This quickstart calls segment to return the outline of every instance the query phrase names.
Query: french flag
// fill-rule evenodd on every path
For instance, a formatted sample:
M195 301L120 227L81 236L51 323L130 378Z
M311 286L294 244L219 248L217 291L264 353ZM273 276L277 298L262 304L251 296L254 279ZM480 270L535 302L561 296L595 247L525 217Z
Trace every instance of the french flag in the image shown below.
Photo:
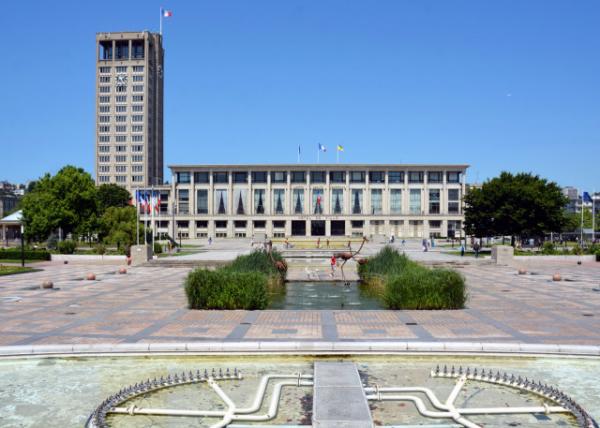
M173 16L173 12L169 10L164 10L163 8L163 17L168 18L168 17L172 17Z

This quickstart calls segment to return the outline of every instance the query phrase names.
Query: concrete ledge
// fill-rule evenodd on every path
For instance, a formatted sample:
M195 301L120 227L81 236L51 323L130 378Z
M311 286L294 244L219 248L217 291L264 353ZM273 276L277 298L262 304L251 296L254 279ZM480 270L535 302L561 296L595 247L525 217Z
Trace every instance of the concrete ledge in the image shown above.
M51 261L67 261L71 262L98 261L118 261L126 263L126 256L122 255L89 255L67 254L51 254Z
M0 346L0 357L38 357L96 355L145 355L149 354L162 355L208 354L217 355L267 355L271 354L302 355L381 354L398 355L439 354L454 355L461 354L478 355L577 356L600 357L600 346L589 345L502 343L455 342L360 341L338 341L334 342L322 341L248 341L240 342L216 341L210 342L199 342L91 344L26 345L22 346Z
M595 255L548 255L526 256L521 255L517 256L514 256L513 259L519 261L572 261L593 262L597 259Z

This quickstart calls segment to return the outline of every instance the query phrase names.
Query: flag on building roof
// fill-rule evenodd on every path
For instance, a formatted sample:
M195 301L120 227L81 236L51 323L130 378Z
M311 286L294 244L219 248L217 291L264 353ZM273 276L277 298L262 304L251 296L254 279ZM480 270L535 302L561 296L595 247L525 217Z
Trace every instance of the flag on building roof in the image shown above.
M163 9L163 14L162 12L163 17L168 18L166 17L171 17L173 16L173 12L172 11Z
M318 144L318 149L319 151L326 152L326 147L323 145L319 143Z
M337 145L337 151L339 151L343 152L344 150L343 146L341 145Z
M583 194L583 202L590 203L592 203L592 199L589 193L584 191Z

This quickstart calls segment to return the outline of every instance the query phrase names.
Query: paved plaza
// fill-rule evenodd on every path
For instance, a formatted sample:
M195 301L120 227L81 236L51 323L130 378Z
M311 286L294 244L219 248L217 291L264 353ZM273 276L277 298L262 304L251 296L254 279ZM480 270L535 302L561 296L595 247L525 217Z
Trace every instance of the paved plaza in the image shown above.
M600 263L586 262L579 265L573 260L520 262L512 266L497 266L485 261L431 253L408 252L415 259L431 258L430 262L460 262L455 267L466 276L469 295L467 309L446 311L325 310L205 311L187 309L183 282L191 267L146 266L129 268L127 274L118 274L119 264L86 264L47 262L35 264L41 271L0 277L0 345L18 345L224 341L315 340L338 341L454 341L600 345ZM329 279L327 261L306 260L291 268L290 274L299 278L308 270L316 273L317 278ZM54 290L42 290L39 286L46 278L54 281ZM554 283L550 277L556 272L562 273L563 281ZM89 271L97 275L95 282L84 279ZM527 267L528 275L518 275L517 267ZM354 266L348 264L350 275L356 275Z

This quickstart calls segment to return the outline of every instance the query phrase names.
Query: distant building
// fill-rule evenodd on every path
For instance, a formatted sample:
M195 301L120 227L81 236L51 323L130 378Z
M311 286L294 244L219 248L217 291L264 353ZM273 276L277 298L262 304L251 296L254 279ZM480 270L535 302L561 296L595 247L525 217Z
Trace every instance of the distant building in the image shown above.
M17 205L20 197L16 195L11 192L9 192L2 190L0 193L0 219L7 215L15 209Z
M96 184L115 183L130 189L139 186L160 185L163 181L163 94L164 54L161 34L142 32L125 32L97 33L96 38L96 55L97 61L96 80Z

